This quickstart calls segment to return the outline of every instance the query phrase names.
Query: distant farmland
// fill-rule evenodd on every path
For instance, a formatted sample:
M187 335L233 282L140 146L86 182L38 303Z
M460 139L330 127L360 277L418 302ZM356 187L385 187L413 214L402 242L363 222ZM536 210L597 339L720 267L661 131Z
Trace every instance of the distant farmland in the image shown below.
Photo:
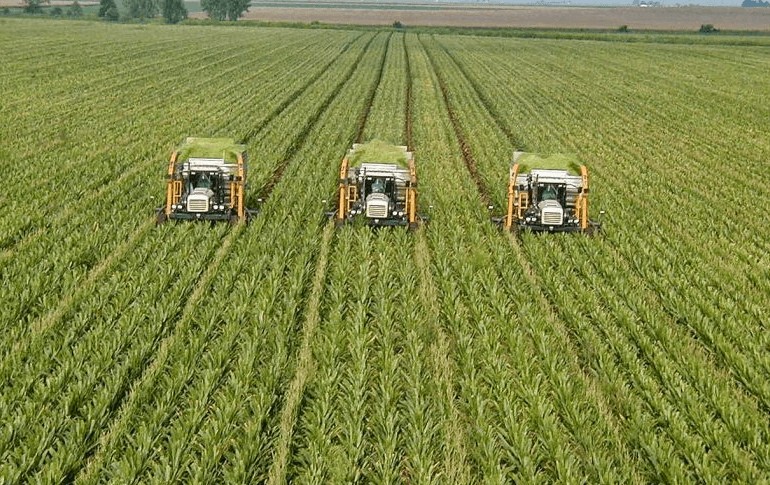
M408 26L499 27L538 28L616 29L625 24L630 29L661 30L683 30L696 31L704 24L711 24L723 30L770 31L770 8L689 7L683 8L598 7L522 6L459 7L445 4L438 7L434 4L401 8L397 5L390 5L386 8L367 6L345 8L345 4L336 4L334 8L300 7L283 7L278 3L254 3L244 18L267 21L317 22L338 24L389 25L396 21Z

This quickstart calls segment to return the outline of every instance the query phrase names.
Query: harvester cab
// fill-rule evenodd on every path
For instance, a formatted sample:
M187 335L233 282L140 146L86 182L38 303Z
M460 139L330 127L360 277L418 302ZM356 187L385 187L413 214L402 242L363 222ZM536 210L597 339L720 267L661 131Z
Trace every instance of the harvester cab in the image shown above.
M246 166L247 158L245 147L228 138L200 138L188 137L172 154L169 162L167 178L166 204L158 209L157 220L159 224L169 220L194 220L238 222L248 220L252 213L245 205Z
M526 230L536 232L578 232L593 234L601 229L601 223L589 219L588 210L588 173L585 165L580 164L574 156L562 154L555 154L548 156L516 151L513 157L513 163L509 173L509 178L506 216L491 219L507 230Z
M426 218L417 213L417 180L413 154L404 146L396 146L375 140L365 144L355 144L342 161L340 169L338 195L336 210L328 214L338 226L358 220L372 226L407 226L414 229Z

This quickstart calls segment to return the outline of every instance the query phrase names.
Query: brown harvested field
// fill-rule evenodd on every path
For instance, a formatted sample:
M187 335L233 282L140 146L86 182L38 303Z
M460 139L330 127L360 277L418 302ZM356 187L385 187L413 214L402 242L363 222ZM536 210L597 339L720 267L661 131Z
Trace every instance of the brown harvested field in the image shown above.
M397 20L406 26L499 27L528 28L565 28L614 29L626 24L631 29L660 30L696 30L703 24L711 24L723 30L770 31L770 8L711 7L655 8L623 7L551 7L525 6L493 7L450 7L434 9L316 8L252 6L244 18L264 21L309 23L315 21L332 24L390 25ZM202 17L206 15L201 13L193 16Z

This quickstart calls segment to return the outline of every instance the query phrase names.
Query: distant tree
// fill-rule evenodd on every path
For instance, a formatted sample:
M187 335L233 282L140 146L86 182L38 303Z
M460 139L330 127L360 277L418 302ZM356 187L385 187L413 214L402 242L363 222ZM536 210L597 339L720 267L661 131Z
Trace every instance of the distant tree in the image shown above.
M116 22L119 20L120 16L119 11L116 5L115 5L107 9L107 10L104 16L105 20Z
M100 7L98 12L98 16L107 20L113 21L117 21L119 17L117 6L114 0L100 0Z
M68 16L78 18L83 16L83 10L81 6L77 0L75 0L70 7L67 13Z
M42 3L48 3L48 0L23 0L24 7L23 9L24 13L33 14L38 14L42 13Z
M713 24L702 24L699 30L700 33L715 33L720 31L716 28L715 28Z
M10 9L8 7L4 7L2 10L2 14L5 15L10 15Z
M618 32L628 32L629 30L628 25L622 25L618 28Z
M125 4L128 10L128 17L130 18L142 20L155 17L158 13L159 9L156 0L126 0Z
M396 29L403 29L403 23L397 20L393 22L392 26Z
M50 15L56 17L62 16L63 15L63 11L61 7L57 6L54 6L49 12Z
M744 7L770 7L770 1L756 0L744 0L741 6Z
M228 20L235 21L243 15L248 10L251 0L201 0L201 8L206 11L209 17L216 20Z
M161 7L162 14L166 22L170 24L175 24L186 18L188 14L187 10L182 0L162 0Z

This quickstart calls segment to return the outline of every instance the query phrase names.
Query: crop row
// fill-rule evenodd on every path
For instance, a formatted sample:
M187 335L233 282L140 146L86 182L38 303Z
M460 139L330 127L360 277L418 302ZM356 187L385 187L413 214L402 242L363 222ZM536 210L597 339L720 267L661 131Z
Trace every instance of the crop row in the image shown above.
M507 163L504 154L485 153L485 146L506 145L505 124L522 123L521 133L533 132L545 137L547 132L531 123L533 119L545 119L552 137L541 143L587 154L595 177L594 187L602 187L603 203L618 208L612 219L612 227L621 221L629 227L610 228L606 241L524 239L524 248L551 304L579 342L594 345L630 345L637 348L642 360L622 354L634 387L645 397L634 411L651 408L652 414L630 429L643 430L652 421L666 415L665 429L670 439L669 450L680 453L682 464L694 464L675 467L670 457L663 468L657 455L667 446L657 437L629 443L633 448L649 450L654 472L667 479L727 479L753 480L767 471L767 450L762 443L767 432L764 422L766 397L763 381L755 366L765 367L766 362L743 327L755 320L750 313L736 314L738 300L721 308L718 304L740 294L755 306L767 293L753 293L751 285L732 288L716 301L702 293L717 282L710 274L722 266L701 248L710 242L701 234L696 238L665 215L668 200L652 206L644 197L629 199L628 181L642 180L641 173L623 173L631 167L654 174L646 191L661 190L672 173L688 171L691 177L706 176L699 173L706 160L694 164L683 157L679 166L659 165L654 158L664 147L647 149L647 163L611 163L630 153L620 153L617 146L599 156L591 145L596 133L578 130L574 120L616 94L609 86L597 93L590 81L564 79L542 84L540 72L553 71L544 53L535 60L501 61L480 66L473 57L435 48L435 56L447 62L446 72L457 74L451 56L469 64L451 82L471 146L476 147L483 173L502 173ZM675 200L676 207L692 207L687 212L694 227L726 224L725 212L707 211L709 202L699 195ZM626 351L627 347L604 348L581 356L585 365L595 368L601 385L614 391L607 396L618 396L619 385L606 383L595 359ZM613 139L594 143L605 150L636 132L622 128L633 126L630 119L613 132ZM730 255L724 248L717 252L722 260L740 258L741 251L752 249L745 244ZM745 396L733 380L721 376L728 369L756 399ZM484 80L513 78L515 69L517 86L508 88L501 82L480 82ZM497 99L498 110L478 110L484 100ZM566 90L571 85L570 101L559 102L560 96L551 89ZM585 321L604 322L600 335ZM495 117L499 113L514 113L516 122ZM528 103L531 99L550 99L549 106ZM607 120L607 112L591 115L590 120ZM629 409L631 400L616 404L613 409ZM650 109L654 105L648 100L645 107L653 114L670 111ZM613 117L619 117L618 103L610 103ZM636 108L628 93L624 94L629 110ZM686 119L678 126L660 122L685 132ZM654 374L645 371L643 361L655 368ZM539 92L523 99L520 92ZM720 356L715 368L712 355ZM541 108L551 113L546 116L538 112ZM704 449L711 449L706 462ZM644 436L629 431L626 436ZM497 142L490 142L490 135L496 136ZM565 137L571 130L579 132Z
M0 198L0 249L2 350L0 354L0 482L349 482L386 483L727 481L760 482L770 476L768 320L767 188L758 176L770 155L765 51L741 47L657 45L535 39L504 39L362 31L85 25L69 30L49 22L12 21L16 35L0 41L13 67L0 75L0 86L11 93L0 109L0 138L14 141L0 149L0 161L26 159ZM511 236L489 224L487 202L502 208L512 149L578 152L590 167L592 212L608 210L604 234L598 238ZM153 225L152 208L159 203L168 150L188 133L231 136L248 144L250 204L266 199L249 226ZM376 138L407 145L416 152L421 210L432 222L413 233L348 226L337 230L320 216L335 192L339 159L351 143ZM40 29L46 33L40 45L65 63L29 52L25 42Z
M35 378L36 374L29 367L33 365L40 368L43 375L58 376L58 391L68 391L73 388L73 378L78 380L79 372L73 374L71 370L77 361L86 357L85 364L79 364L81 369L98 369L95 364L109 365L103 354L97 354L74 357L70 354L71 350L67 343L70 339L59 337L58 331L67 332L78 340L93 338L105 329L110 328L110 320L101 318L101 305L135 303L130 299L126 300L116 295L117 301L108 296L100 305L89 298L82 302L67 300L60 303L58 308L65 306L65 312L55 312L53 321L47 321L38 330L46 340L39 339L37 344L27 344L28 340L24 340L23 348L14 348L13 361L6 361L7 372L24 374L26 369L30 371L27 375L30 380L21 380L16 388L17 380L9 377L5 382L8 387L8 412L18 416L31 416L23 413L18 407L21 401L12 397L16 395L10 390L17 389L21 392L27 392L31 389L39 389L43 395L52 395ZM68 448L59 448L69 443L68 438L82 432L77 421L73 421L68 414L64 413L58 417L50 416L60 425L56 425L47 418L23 431L13 426L8 426L9 443L21 441L22 445L12 452L8 448L4 453L9 459L4 461L7 465L3 473L7 476L14 476L18 473L30 473L40 464L45 463L45 467L40 473L50 477L65 477L84 464L80 461L84 457L73 450L72 455L62 453ZM76 413L83 412L93 406L101 412L95 415L89 413L86 421L89 435L74 438L86 447L82 453L89 454L93 452L92 446L102 427L111 420L117 405L121 403L121 396L127 395L126 399L130 402L131 393L126 394L129 383L140 376L143 368L148 372L152 370L153 354L174 331L179 324L173 315L180 310L171 310L170 320L164 325L159 326L162 321L150 316L145 322L153 327L156 338L142 339L137 344L144 342L146 350L134 357L131 350L132 345L116 347L133 356L126 364L128 374L116 382L117 387L108 386L94 396L88 395L86 404L78 400L71 406ZM184 231L171 227L165 233L165 241L152 239L153 244L170 248L177 247L177 243L169 245L169 242L179 239L186 242L185 246L194 252L200 244L213 245L217 240L212 240L210 233L201 228L196 232L185 236ZM166 291L156 286L147 287L147 291L152 291L155 299L159 299L163 306L169 309L178 308L187 298L180 281L174 290ZM177 258L165 258L162 254L158 255L157 263L174 267L186 267L185 254L181 253ZM88 281L95 289L104 286L106 291L113 291L118 283L114 281L95 278L93 282ZM58 327L70 323L68 309L71 305L75 313L82 312L81 324L70 327ZM64 392L47 399L55 399L48 404L54 409L59 409L59 403L69 402L68 393ZM157 277L157 270L150 266L145 265L142 271L133 271L141 277ZM114 338L127 339L129 343L133 343L134 335L127 329L114 335ZM216 262L227 256L226 252L219 254L212 262L211 274L207 279L212 280L217 270ZM295 108L286 110L285 114L298 113L306 113L309 106L300 105ZM137 304L128 315L140 315L146 304ZM224 247L228 247L237 240L237 232L227 236ZM31 450L38 450L43 454L36 460L29 460ZM200 296L188 304L193 316L199 310L194 304ZM46 437L40 434L41 429L55 430L56 433ZM353 49L348 57L352 62L359 56L358 51ZM129 258L127 265L141 264L142 259ZM321 83L317 89L332 90L333 86ZM113 357L119 361L127 355L118 351ZM278 152L272 156L274 165L283 161L275 159L282 154ZM151 200L139 200L131 202L138 204L151 204ZM47 326L55 324L57 333L49 332ZM265 157L265 165L262 170L270 167L270 158ZM61 350L53 352L48 339ZM153 260L151 244L148 248L150 253L145 260ZM30 351L24 353L27 364L19 358L21 351ZM45 364L48 360L41 357L47 354L52 357L51 363ZM47 402L41 398L33 401L34 405ZM129 285L126 291L136 291L137 286ZM257 165L252 173L257 176L261 170ZM51 289L49 280L40 287ZM280 141L273 138L273 146L280 146ZM248 113L238 121L249 120ZM160 172L156 167L152 167L152 174ZM312 102L317 96L304 99ZM38 366L54 364L52 368ZM275 123L287 122L278 118ZM105 350L114 349L110 346L105 346ZM270 144L269 140L262 140L266 144ZM287 75L291 75L291 70L287 70ZM103 412L106 404L108 412ZM55 465L47 461L53 459ZM292 143L290 139L283 143ZM146 209L139 212L147 213ZM224 117L228 122L230 117ZM145 242L140 237L139 242ZM98 372L94 378L99 378ZM50 274L43 276L50 278ZM49 441L55 438L54 442Z

